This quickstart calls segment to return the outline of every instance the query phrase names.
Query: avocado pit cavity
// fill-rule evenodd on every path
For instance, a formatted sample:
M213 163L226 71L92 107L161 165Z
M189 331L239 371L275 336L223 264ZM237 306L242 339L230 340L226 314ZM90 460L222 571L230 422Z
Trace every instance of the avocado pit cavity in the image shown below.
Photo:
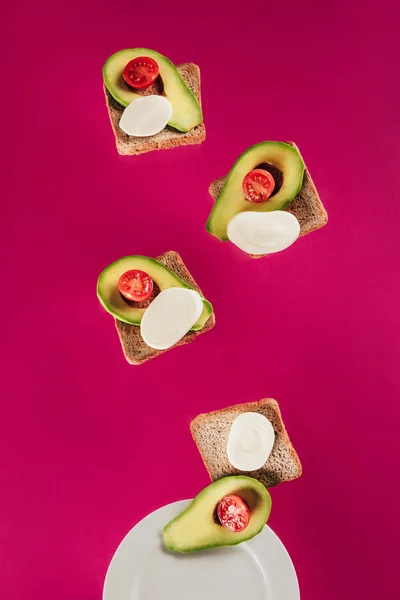
M135 93L141 96L159 95L163 95L164 91L164 86L163 81L160 74L157 78L148 88L142 89L134 89ZM131 90L132 88L124 81L126 87Z
M269 197L271 198L279 191L282 186L284 177L283 176L283 172L279 169L273 165L269 163L261 163L254 168L258 169L262 169L269 172L273 177L275 182L275 186L272 192Z
M156 282L153 279L153 289L151 294L146 300L138 302L139 301L133 301L128 299L121 294L120 293L121 297L127 305L133 308L147 308L155 298L159 295L160 291L160 289Z

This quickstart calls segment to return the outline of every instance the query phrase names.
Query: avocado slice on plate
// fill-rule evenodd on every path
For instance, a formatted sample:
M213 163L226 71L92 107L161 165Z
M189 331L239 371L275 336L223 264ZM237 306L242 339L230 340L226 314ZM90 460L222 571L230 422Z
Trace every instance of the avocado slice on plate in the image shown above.
M265 212L285 209L301 190L305 166L302 157L297 149L283 142L262 142L251 147L240 156L230 171L219 195L210 214L206 227L211 234L222 240L228 240L227 227L231 218L240 212L249 211ZM283 181L277 192L271 195L265 202L255 203L246 200L242 188L243 179L250 171L264 164L271 165L282 173Z
M177 287L189 289L195 289L185 283L171 271L157 261L151 258L143 256L127 256L116 261L104 269L98 278L97 289L97 295L104 308L117 319L124 322L135 325L140 325L144 313L146 309L132 306L125 301L121 295L118 288L118 281L122 274L130 270L141 270L148 274L157 285L161 291L168 288ZM213 307L206 299L202 298L203 302L203 311L199 319L193 327L191 331L196 331L201 330L213 312Z
M159 74L162 80L164 90L163 95L170 101L173 111L168 125L182 132L187 132L203 121L202 111L198 101L189 89L174 65L169 59L155 51L144 48L135 48L122 50L111 55L103 66L103 73L104 85L115 100L124 107L128 106L132 101L140 97L125 81L122 74L124 69L128 62L137 57L146 56L154 59L159 67Z
M262 531L270 513L271 507L271 498L267 489L256 479L246 476L229 476L214 482L197 495L186 510L165 526L163 533L165 544L169 550L185 553L223 546L236 545L253 537ZM237 532L231 532L219 523L216 516L216 507L219 501L227 495L236 495L243 499L250 510L250 520L248 525L244 530Z

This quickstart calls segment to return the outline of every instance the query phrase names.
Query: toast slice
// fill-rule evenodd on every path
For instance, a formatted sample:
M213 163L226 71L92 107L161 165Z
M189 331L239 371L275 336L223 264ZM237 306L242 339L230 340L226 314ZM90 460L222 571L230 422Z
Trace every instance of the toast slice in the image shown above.
M125 108L118 104L104 86L106 102L112 127L115 137L117 150L120 155L138 155L155 150L168 149L180 146L199 144L205 140L206 134L204 123L198 125L188 132L184 133L167 126L159 133L153 136L147 137L131 137L124 133L119 127L119 121ZM192 63L186 63L177 66L178 71L187 85L201 105L200 70L198 66Z
M286 210L294 215L300 223L300 237L305 235L322 227L328 223L328 216L307 167L305 167L303 182L302 188ZM224 184L226 176L214 180L209 187L209 192L215 201L220 193ZM286 142L290 145L294 147L298 150L298 148L294 142ZM253 258L260 258L266 255L249 255Z
M294 480L302 475L302 466L298 456L292 445L282 419L278 403L273 399L264 399L257 402L239 404L221 410L199 415L193 420L190 426L192 436L195 442L212 481L231 475L247 475L255 478L268 488L273 487L283 482ZM245 412L257 412L266 417L272 424L275 434L275 442L271 453L267 461L262 468L255 471L247 472L239 471L228 461L227 450L228 438L232 424L237 416Z
M127 361L133 365L139 365L166 352L172 348L165 350L157 350L150 347L144 342L141 336L139 326L129 324L115 319L116 328L120 338L123 352ZM186 283L194 288L201 294L201 290L196 283L178 253L174 251L169 251L157 257L156 260L169 269ZM203 333L213 328L215 324L215 317L214 312L209 318L202 329L195 332L191 331L186 334L173 348L190 342Z

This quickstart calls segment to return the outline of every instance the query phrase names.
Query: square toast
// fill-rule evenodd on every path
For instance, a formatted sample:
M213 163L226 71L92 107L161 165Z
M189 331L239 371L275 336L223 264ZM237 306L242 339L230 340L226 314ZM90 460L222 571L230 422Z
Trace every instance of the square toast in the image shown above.
M195 442L212 481L231 475L247 475L256 479L268 488L273 487L283 482L294 480L302 475L302 466L299 458L291 442L283 422L278 403L273 399L269 398L254 402L235 405L224 409L198 415L192 422L190 426L192 436ZM229 462L227 454L227 447L230 430L236 417L245 412L254 412L264 415L271 423L275 433L275 439L272 451L266 462L259 470L244 472L237 469Z
M123 352L126 359L131 365L139 365L168 351L174 348L191 342L197 337L213 328L215 324L215 317L214 312L209 318L202 329L198 331L190 331L174 346L166 350L157 350L148 346L142 339L139 326L126 323L115 319L115 323L122 347ZM169 251L159 256L155 259L170 270L187 284L191 286L201 294L201 291L178 253L174 251Z
M286 210L294 215L300 223L300 237L305 235L322 227L328 223L328 215L322 203L317 190L306 165L304 172L303 184L299 194L295 197ZM209 192L212 197L216 201L226 180L226 176L217 179L212 182L209 187ZM294 147L298 150L298 148L294 142L286 142L290 145ZM249 255L253 258L260 258L266 255Z
M205 140L206 134L204 123L199 124L188 132L181 132L167 125L161 132L153 136L145 137L137 137L129 136L122 131L119 127L119 121L125 108L118 104L104 85L105 99L112 127L115 137L116 145L118 153L122 155L138 155L155 150L168 149L180 146L199 144ZM185 63L176 67L184 81L201 105L200 70L198 66L192 63Z

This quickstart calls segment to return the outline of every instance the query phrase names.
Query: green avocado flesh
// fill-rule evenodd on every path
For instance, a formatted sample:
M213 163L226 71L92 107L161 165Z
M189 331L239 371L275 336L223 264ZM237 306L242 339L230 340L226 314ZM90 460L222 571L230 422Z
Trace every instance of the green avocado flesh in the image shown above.
M271 507L271 497L266 488L256 479L245 476L229 476L216 481L199 493L186 510L165 526L163 531L164 541L169 550L185 553L223 546L236 545L253 537L262 531L270 513ZM231 532L220 524L215 515L216 506L223 497L232 494L238 495L245 501L250 510L250 520L248 525L242 532Z
M149 275L162 291L168 288L177 287L195 289L185 283L178 277L168 269L154 259L142 256L129 256L120 259L110 265L103 270L98 279L97 288L97 295L104 308L117 319L124 322L135 325L140 325L144 313L146 309L133 307L127 304L123 299L118 288L118 282L121 275L127 271L135 269L143 271ZM199 319L192 328L193 331L197 331L203 328L206 322L213 312L212 306L208 301L203 298L203 311Z
M219 195L210 214L206 227L211 234L222 240L228 240L227 231L228 224L232 217L241 212L250 211L266 212L285 209L301 190L304 172L304 162L297 149L283 142L262 142L251 147L240 156L230 171ZM279 169L283 175L283 183L277 193L264 202L258 203L247 201L241 189L245 175L263 163L268 163Z
M103 73L104 85L115 100L121 105L125 107L140 96L126 84L122 74L127 63L136 57L145 56L152 58L157 62L164 89L163 95L170 101L173 111L168 125L182 132L186 132L202 122L203 118L201 108L197 100L184 81L175 66L164 56L152 50L143 48L121 50L109 57L103 67Z

